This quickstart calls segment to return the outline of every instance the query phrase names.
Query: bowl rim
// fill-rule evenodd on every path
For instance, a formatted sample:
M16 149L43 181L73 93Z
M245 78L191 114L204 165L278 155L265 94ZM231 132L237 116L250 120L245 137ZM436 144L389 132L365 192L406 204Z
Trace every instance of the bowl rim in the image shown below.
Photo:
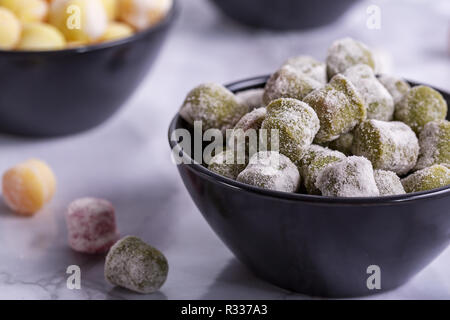
M326 196L284 192L265 189L239 182L213 172L202 165L198 163L182 150L177 142L172 139L172 134L177 127L177 124L180 119L184 121L178 111L170 123L168 131L168 138L171 151L175 150L181 153L186 162L176 166L186 166L192 171L215 183L223 185L224 187L236 189L240 191L254 193L261 196L275 198L286 201L293 201L319 204L336 204L352 206L357 205L372 205L377 206L399 204L407 202L445 197L450 196L450 185L436 189L426 191L410 193L401 195L370 197L332 197ZM234 92L244 91L250 89L261 88L270 76L268 75L263 75L235 81L224 86ZM433 87L441 93L449 95L446 91ZM410 84L417 85L417 82L407 80Z
M179 7L178 0L174 0L171 8L164 18L155 25L140 31L135 32L133 35L121 39L109 41L88 45L58 50L4 50L0 49L0 55L28 56L31 55L62 55L79 54L92 52L119 46L139 40L151 34L157 33L171 24L179 14Z

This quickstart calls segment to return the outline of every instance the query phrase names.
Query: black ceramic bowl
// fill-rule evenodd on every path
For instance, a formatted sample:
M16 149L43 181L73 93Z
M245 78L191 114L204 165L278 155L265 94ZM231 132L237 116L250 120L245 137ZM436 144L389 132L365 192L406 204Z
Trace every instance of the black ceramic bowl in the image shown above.
M342 297L368 295L395 288L403 284L425 267L445 249L450 241L450 186L430 191L397 196L365 198L336 198L270 191L237 182L214 173L199 164L180 164L178 169L185 186L202 214L213 229L234 254L258 276L280 287L313 296ZM267 77L259 77L230 84L228 88L235 92L264 86ZM367 268L372 265L380 266L381 275L381 290L369 290L367 286ZM177 115L169 127L169 140L172 150L177 150L177 142L171 138L175 129L182 128L192 131L192 127ZM450 94L441 91L445 99L450 103ZM183 153L184 158L191 162L190 154Z
M311 28L325 25L334 21L338 18L353 4L359 0L256 0L212 0L221 11L231 18L237 21L250 26L257 27L280 30L287 30Z
M119 109L135 90L154 62L170 27L176 16L177 8L175 5L163 21L154 27L121 40L102 44L65 50L32 52L8 51L0 51L0 133L7 133L31 136L53 136L71 134L92 128L100 124L110 117Z

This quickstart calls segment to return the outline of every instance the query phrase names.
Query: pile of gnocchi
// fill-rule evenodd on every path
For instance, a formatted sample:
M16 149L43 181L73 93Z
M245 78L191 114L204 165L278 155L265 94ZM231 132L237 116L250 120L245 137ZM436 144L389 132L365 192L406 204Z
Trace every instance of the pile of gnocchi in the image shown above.
M0 50L37 51L58 50L90 45L108 41L112 41L131 36L136 32L152 27L164 19L173 5L173 0L0 0Z

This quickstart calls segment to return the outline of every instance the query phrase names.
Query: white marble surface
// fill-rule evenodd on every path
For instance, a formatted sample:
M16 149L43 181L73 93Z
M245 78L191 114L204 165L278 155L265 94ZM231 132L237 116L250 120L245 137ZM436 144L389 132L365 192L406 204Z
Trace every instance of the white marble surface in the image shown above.
M376 1L362 2L338 22L330 26L310 31L281 34L244 29L224 18L205 0L181 0L183 11L157 63L138 91L112 120L96 130L70 137L47 140L37 140L0 136L0 172L18 162L33 156L45 159L57 173L59 186L56 197L44 210L31 218L16 217L0 203L0 299L102 299L107 298L146 299L220 299L224 298L247 299L300 299L309 298L279 289L256 278L241 265L215 235L203 219L191 200L171 162L166 136L167 127L187 91L198 83L208 81L226 82L271 72L287 57L301 53L311 54L322 59L329 43L336 38L349 35L363 40L372 46L391 52L396 73L450 90L450 57L446 51L450 14L449 1ZM103 256L88 256L75 253L68 248L63 214L66 206L72 199L88 195L108 198L116 205L120 233L138 235L164 252L170 263L170 274L167 282L160 292L152 295L140 295L110 286L103 279ZM450 248L409 283L398 290L377 296L374 298L450 298ZM366 7L373 2L382 8L382 30L366 29ZM73 264L80 265L82 272L82 290L70 290L66 288L66 267Z

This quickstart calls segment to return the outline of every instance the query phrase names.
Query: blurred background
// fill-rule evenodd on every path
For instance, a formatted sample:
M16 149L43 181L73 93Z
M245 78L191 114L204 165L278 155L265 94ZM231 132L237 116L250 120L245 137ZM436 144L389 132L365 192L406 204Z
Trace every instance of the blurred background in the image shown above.
M188 91L199 83L208 82L224 83L273 72L289 57L306 53L323 61L331 41L348 35L365 43L377 51L383 71L450 91L450 0L389 0L355 1L344 14L328 25L300 30L271 31L242 25L223 13L210 0L181 0L179 17L151 72L123 109L108 122L97 129L69 137L46 139L34 139L0 135L0 171L31 157L38 157L48 162L58 177L58 194L51 204L31 219L15 217L0 203L0 298L51 299L59 298L80 299L124 298L147 299L256 299L263 298L298 299L309 298L276 288L254 277L238 262L210 229L195 207L177 174L175 165L171 163L166 134L170 120L174 116ZM103 257L82 256L73 252L66 246L66 231L63 213L70 200L87 195L107 198L116 205L119 230L122 235L130 234L139 236L165 253L170 263L169 279L160 292L153 295L142 296L109 286L103 279ZM403 288L372 298L450 299L450 251L448 250ZM68 290L65 284L66 278L65 269L73 263L82 268L82 290ZM374 6L379 9L380 25L373 25ZM321 10L325 13L331 9L323 4Z

